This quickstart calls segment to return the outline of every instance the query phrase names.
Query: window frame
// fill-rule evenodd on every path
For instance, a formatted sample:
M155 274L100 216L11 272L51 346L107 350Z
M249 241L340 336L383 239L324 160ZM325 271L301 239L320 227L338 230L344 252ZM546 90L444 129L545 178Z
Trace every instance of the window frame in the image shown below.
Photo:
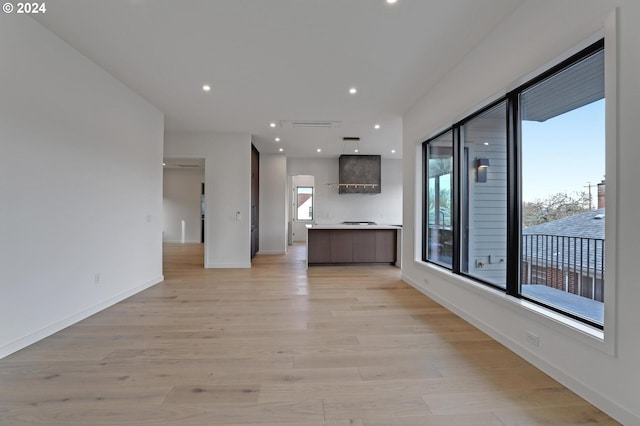
M423 146L423 175L423 242L422 256L423 260L430 262L448 270L453 270L458 262L458 255L456 249L452 253L452 265L450 266L442 262L437 262L429 258L429 214L430 210L429 205L429 169L428 164L429 158L428 147L426 143ZM452 141L451 152L452 159L451 200L449 223L451 228L453 245L455 249L457 239L457 227L458 219L456 216L458 211L457 204L459 199L457 192L458 185L456 181L459 177L457 171L456 156L456 150L457 136L450 128L429 139L430 142L438 139L450 132ZM436 204L439 208L439 203L434 203L434 216ZM439 198L439 193L436 197Z
M524 91L558 74L579 62L601 51L606 54L604 37L532 78L485 106L473 112L422 143L422 261L434 266L445 269L454 274L485 285L516 298L550 310L594 328L604 331L604 324L600 324L539 300L532 299L521 293L521 249L522 239L521 208L522 204L521 173L521 149L522 137L520 125L521 117L519 98ZM507 165L506 240L506 289L467 273L462 272L461 263L462 248L461 209L463 205L461 180L463 176L460 141L462 126L502 103L506 103L506 123L507 128L506 153ZM428 180L428 145L449 132L453 135L453 195L452 204L453 260L450 268L428 259L428 207L429 203ZM605 245L605 253L609 251Z
M295 196L295 221L300 222L313 222L314 220L315 211L314 207L315 199L314 201L315 190L314 186L308 185L297 185L294 192ZM311 210L311 214L309 219L300 219L298 215L298 210L300 206L298 204L298 200L299 192L300 188L307 188L311 189L311 197L312 201Z

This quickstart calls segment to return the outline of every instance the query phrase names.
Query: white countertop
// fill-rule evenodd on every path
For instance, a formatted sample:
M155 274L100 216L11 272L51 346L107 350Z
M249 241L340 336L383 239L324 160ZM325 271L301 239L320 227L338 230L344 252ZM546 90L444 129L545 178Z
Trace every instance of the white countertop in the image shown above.
M358 225L336 224L307 224L306 227L308 229L350 229L369 230L384 229L390 229L401 230L402 227L394 225Z

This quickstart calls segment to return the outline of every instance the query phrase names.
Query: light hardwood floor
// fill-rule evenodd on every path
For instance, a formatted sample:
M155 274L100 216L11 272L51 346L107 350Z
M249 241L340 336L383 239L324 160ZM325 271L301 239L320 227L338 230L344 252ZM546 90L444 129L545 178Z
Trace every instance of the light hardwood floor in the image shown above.
M618 423L481 332L400 281L400 271L392 266L318 267L305 270L304 246L294 246L288 255L258 255L249 270L204 270L201 245L166 245L164 282L0 361L0 425L294 425L551 425L588 424L609 425Z

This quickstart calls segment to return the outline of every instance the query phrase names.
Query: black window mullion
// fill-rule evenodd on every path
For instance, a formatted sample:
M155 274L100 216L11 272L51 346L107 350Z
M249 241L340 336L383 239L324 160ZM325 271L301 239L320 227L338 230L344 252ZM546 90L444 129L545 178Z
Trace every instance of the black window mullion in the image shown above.
M521 256L520 237L521 232L520 213L520 189L519 168L520 163L518 142L520 138L518 98L518 93L514 91L507 95L507 210L507 257L506 288L507 294L518 297L520 297L520 260Z
M460 273L460 261L461 255L460 251L462 247L461 240L461 215L460 211L461 205L461 179L462 173L461 148L460 125L456 125L453 129L453 168L452 172L453 184L453 189L452 200L453 206L452 211L453 215L452 220L453 244L452 263L452 269L454 273Z
M422 187L422 227L423 225L422 234L422 260L427 262L428 252L428 209L429 211L428 202L429 193L428 190L428 178L429 174L428 165L428 157L427 142L422 143L422 162L423 166Z

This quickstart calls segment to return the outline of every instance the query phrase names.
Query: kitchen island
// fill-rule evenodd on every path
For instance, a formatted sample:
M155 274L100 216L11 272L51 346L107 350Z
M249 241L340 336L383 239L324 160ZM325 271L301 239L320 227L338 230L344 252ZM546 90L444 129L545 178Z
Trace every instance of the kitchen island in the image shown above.
M307 225L307 266L324 265L373 264L389 264L400 266L401 227L394 225L380 225L364 224Z

